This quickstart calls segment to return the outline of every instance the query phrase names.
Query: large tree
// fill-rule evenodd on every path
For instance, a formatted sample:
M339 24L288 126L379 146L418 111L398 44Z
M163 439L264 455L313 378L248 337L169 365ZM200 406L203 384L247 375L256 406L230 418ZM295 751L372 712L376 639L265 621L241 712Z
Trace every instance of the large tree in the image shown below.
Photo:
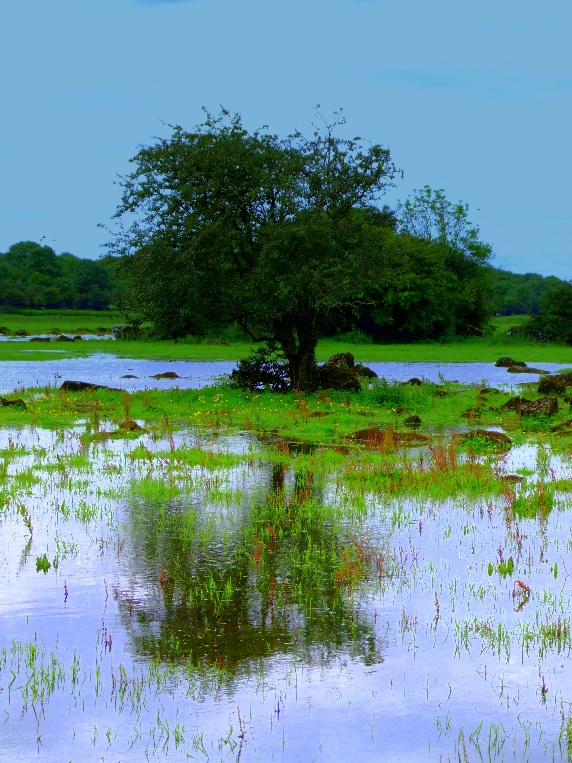
M370 213L398 173L388 150L379 145L365 145L361 138L343 139L335 132L344 122L338 115L331 126L324 121L308 139L298 132L283 139L262 130L247 132L239 116L223 111L189 132L176 125L170 136L140 150L132 160L136 170L122 179L123 197L115 216L120 224L109 247L119 261L120 274L127 287L126 307L141 320L152 319L158 333L166 338L207 331L215 325L237 322L256 341L267 341L287 359L292 385L299 388L312 383L317 341L333 310L360 302L370 280L379 276L383 253L371 238ZM369 210L366 214L355 214L358 209Z
M449 306L455 317L455 333L463 334L483 325L492 309L492 281L490 269L486 267L493 255L491 246L481 240L478 226L469 221L469 206L462 202L453 203L448 200L443 189L434 190L426 186L420 190L415 190L405 202L398 205L398 232L423 239L439 245L446 253L446 265L455 278L454 303Z

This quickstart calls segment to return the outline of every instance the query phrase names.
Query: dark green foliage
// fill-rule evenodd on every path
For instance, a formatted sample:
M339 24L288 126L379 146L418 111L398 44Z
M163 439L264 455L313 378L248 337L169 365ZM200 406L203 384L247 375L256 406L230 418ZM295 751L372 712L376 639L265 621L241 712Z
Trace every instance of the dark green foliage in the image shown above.
M397 173L388 150L376 145L365 147L360 139L346 140L336 137L333 131L342 121L317 129L311 139L295 133L284 140L262 131L246 132L239 117L223 112L190 132L175 126L172 136L141 150L133 160L136 170L123 181L124 196L115 218L129 217L129 228L120 229L111 245L127 285L128 309L154 322L158 336L174 338L189 334L201 335L236 322L253 340L272 342L287 360L292 384L298 388L312 382L315 366L315 347L334 311L358 303L373 274L382 271L381 252L371 245L370 230L390 228L394 223L391 211L374 206Z
M281 392L289 390L291 386L288 374L288 368L286 364L280 361L276 354L267 347L260 347L255 350L247 357L239 361L236 369L232 371L230 378L231 384L240 388L255 391L270 390L274 392Z
M566 281L559 281L546 288L540 300L539 314L531 319L528 326L528 332L543 339L561 341L572 346L572 282Z
M118 291L112 281L109 264L99 261L78 258L68 252L57 256L53 248L29 241L13 244L5 254L0 254L0 305L15 308L69 308L98 310L107 309L112 301L118 297Z
M546 290L561 283L560 279L553 276L544 277L534 273L518 274L495 268L490 268L493 290L491 307L493 312L505 315L522 314L537 314L540 308L540 303Z

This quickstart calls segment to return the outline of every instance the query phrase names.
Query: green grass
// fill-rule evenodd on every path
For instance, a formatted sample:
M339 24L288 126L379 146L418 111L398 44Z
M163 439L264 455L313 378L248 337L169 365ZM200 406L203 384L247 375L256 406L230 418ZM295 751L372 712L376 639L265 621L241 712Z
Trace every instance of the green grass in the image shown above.
M112 311L68 310L28 310L20 313L0 313L0 326L5 327L12 331L20 329L26 330L31 334L42 334L57 329L64 333L73 331L82 328L93 330L100 328L110 329L112 325L121 322L119 315Z

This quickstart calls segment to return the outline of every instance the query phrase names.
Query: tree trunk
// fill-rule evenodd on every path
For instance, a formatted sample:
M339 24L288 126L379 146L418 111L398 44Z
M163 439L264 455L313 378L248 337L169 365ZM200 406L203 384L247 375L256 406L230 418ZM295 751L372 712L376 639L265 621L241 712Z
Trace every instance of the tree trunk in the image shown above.
M318 340L317 321L315 317L305 317L301 319L283 324L275 327L275 336L288 363L290 380L293 389L298 390L312 389L316 383L316 363L315 352Z

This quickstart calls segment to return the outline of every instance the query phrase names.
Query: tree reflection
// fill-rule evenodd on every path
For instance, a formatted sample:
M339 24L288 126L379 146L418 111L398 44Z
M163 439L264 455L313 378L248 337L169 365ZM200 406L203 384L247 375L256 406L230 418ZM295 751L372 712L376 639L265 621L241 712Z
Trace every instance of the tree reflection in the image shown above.
M308 660L340 650L349 651L370 664L383 660L373 624L361 610L359 592L363 582L373 575L381 577L385 574L383 557L350 538L321 499L310 472L293 473L281 465L272 465L268 490L263 498L250 498L249 511L242 514L236 506L234 530L222 540L210 532L198 532L193 521L194 509L181 501L168 501L158 513L156 505L132 502L131 511L143 519L133 537L134 550L130 555L131 589L116 590L122 621L131 637L135 653L168 661L186 661L198 668L217 666L233 676L259 659L296 650Z

